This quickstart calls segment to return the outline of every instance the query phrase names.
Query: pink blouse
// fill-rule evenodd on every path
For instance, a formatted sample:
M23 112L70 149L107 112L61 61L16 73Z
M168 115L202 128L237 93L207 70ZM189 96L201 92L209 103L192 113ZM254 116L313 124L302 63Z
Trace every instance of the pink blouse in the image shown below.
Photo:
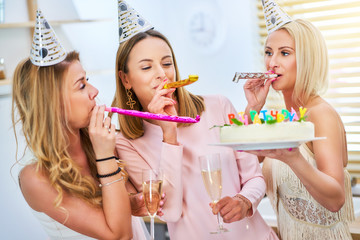
M164 214L163 219L167 224L171 240L214 239L276 239L275 235L256 209L265 192L265 184L257 158L251 154L237 152L227 147L208 145L212 143L219 143L219 128L210 128L215 125L222 125L229 122L228 113L237 113L230 101L223 96L217 95L215 96L204 96L206 110L202 113L200 122L187 127L177 128L179 145L172 145L163 143L162 129L158 126L143 120L145 134L141 137L134 140L126 139L121 133L117 135L116 148L121 159L125 161L127 171L132 182L138 191L142 191L142 181L141 170L149 168L156 169L160 166L164 172L164 184L163 189L167 197L163 210ZM220 153L222 170L222 196L233 196L240 193L251 201L253 209L253 215L242 220L224 225L230 231L219 236L208 233L217 229L217 217L213 215L209 205L211 201L206 191L202 179L198 157L209 153Z

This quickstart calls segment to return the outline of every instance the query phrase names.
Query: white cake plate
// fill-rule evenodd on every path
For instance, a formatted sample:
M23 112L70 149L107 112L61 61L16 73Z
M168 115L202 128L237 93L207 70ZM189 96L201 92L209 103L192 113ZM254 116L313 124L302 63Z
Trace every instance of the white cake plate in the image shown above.
M294 148L298 147L303 143L311 141L322 140L327 138L325 137L315 137L313 138L305 139L290 141L281 140L281 141L260 142L251 142L231 143L211 143L208 145L219 146L230 147L234 149L235 150L256 150L275 149Z

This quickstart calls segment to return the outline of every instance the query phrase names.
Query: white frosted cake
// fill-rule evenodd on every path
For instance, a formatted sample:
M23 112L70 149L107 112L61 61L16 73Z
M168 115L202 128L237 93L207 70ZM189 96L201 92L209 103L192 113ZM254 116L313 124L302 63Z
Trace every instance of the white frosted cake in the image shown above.
M221 127L220 134L220 141L224 143L240 143L259 142L280 141L303 140L307 139L314 138L314 127L313 123L309 122L283 122L271 124L252 124L239 126L234 124L230 126L225 126Z

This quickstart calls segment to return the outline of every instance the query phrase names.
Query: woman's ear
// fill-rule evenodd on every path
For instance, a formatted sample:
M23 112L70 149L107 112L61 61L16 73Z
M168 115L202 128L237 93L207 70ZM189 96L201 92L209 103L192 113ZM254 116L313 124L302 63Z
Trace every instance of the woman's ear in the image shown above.
M132 86L131 85L127 77L127 73L126 75L123 71L120 70L118 73L119 75L120 80L121 78L122 83L126 89L131 89Z

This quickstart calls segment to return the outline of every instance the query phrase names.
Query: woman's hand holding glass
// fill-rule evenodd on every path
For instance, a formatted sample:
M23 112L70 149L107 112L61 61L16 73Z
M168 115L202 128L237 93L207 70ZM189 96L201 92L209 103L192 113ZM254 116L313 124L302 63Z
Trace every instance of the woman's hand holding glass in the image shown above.
M131 207L132 215L135 216L143 217L144 216L148 216L148 212L146 207L145 204L143 193L142 192L140 193L130 193L129 196ZM160 202L159 203L159 208L157 212L157 216L161 216L160 217L164 215L162 211L162 209L166 201L166 197L165 193L162 193Z
M220 159L220 154L216 153L217 154L209 154L204 156L200 156L199 158L202 178L207 192L214 205L219 201L221 197L222 187L222 175ZM222 221L219 210L217 213L218 229L209 233L213 234L224 233L230 231L224 227Z
M241 220L249 215L249 209L250 211L248 204L243 200L238 200L228 196L223 198L216 203L210 203L210 208L211 206L214 215L220 213L221 217L222 217L224 222L226 223L230 223Z
M163 173L161 169L158 169L157 171L150 169L143 169L142 174L142 179L143 185L142 187L145 204L148 214L149 215L151 219L150 226L150 233L153 240L154 238L154 218L159 209L160 202L161 200L163 180Z

